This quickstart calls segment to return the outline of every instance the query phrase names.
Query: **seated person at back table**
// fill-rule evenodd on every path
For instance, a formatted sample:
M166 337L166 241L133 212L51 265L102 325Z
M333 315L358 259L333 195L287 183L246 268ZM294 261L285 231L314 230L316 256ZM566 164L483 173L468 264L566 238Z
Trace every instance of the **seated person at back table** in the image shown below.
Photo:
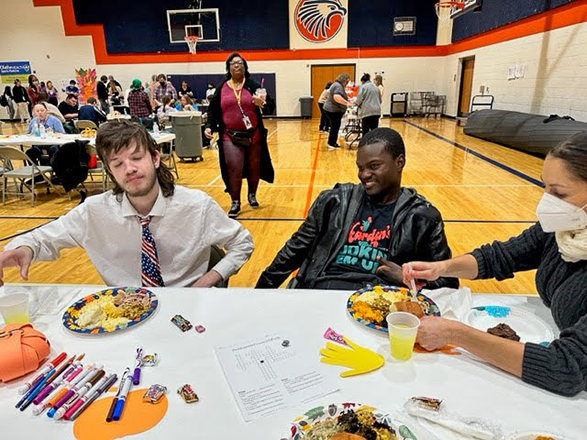
M41 125L43 126L46 132L65 133L64 128L60 121L56 117L49 114L45 102L38 102L33 108L33 118L29 123L27 134L32 134L36 126L39 130ZM37 165L49 165L50 160L59 147L56 145L42 145L44 146L34 145L26 151L27 156ZM47 161L42 163L41 162L41 158L43 154L43 149L47 150L48 154Z
M269 267L260 275L256 288L277 288L294 270L298 269L296 288L355 290L363 287L367 284L384 284L401 285L403 280L401 264L413 260L415 255L425 255L431 260L443 260L452 255L445 236L443 222L439 211L413 189L401 187L401 178L406 159L403 140L397 131L387 128L378 128L365 135L359 143L356 160L360 184L337 184L333 189L321 192L312 206L305 221L279 252ZM443 278L428 284L427 288L458 287L458 280L451 278Z
M97 100L93 97L89 97L84 105L79 108L78 120L86 120L94 122L98 126L103 122L107 121L106 115L102 111L99 105Z
M160 160L161 154L156 144L143 126L129 121L111 121L99 128L96 139L97 150L114 184L114 190L87 198L85 202L54 221L12 240L0 254L0 285L4 267L19 266L21 277L27 280L30 262L55 260L62 248L80 247L85 250L107 286L128 286L211 287L235 273L249 258L253 248L251 236L239 223L229 218L219 205L204 192L175 185L172 173ZM227 254L208 272L211 245L227 249Z
M550 151L544 162L542 176L545 192L536 209L539 222L505 242L495 241L477 248L470 253L445 261L429 262L413 262L411 272L407 264L403 266L405 283L415 278L417 284L423 285L423 280L434 280L443 275L469 279L512 278L516 272L536 269L536 285L539 296L551 311L554 320L561 331L559 337L546 346L529 342L508 340L468 326L462 322L433 317L423 317L416 339L423 348L431 350L450 344L461 347L490 363L520 378L525 382L562 395L571 396L587 389L587 212L587 132L578 132Z

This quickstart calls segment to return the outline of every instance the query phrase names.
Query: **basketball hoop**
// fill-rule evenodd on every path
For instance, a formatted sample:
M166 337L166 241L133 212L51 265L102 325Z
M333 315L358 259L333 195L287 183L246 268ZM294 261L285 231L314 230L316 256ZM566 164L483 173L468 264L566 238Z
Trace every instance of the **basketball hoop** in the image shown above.
M443 1L435 4L436 14L441 24L446 24L450 21L452 12L458 9L462 10L465 6L464 2L447 1Z
M191 54L196 54L197 41L201 38L197 36L185 36L184 39L187 45L188 45L188 49Z

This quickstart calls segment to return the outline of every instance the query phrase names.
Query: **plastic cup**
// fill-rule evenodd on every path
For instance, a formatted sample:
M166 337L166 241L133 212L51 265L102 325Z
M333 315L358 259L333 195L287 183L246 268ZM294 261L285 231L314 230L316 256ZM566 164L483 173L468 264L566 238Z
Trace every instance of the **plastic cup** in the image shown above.
M17 293L0 297L0 312L4 319L5 324L22 323L26 323L30 322L29 311L29 296L25 293Z
M262 99L264 101L266 100L267 92L265 88L259 88L255 90L255 95Z
M404 312L392 312L386 318L389 335L391 351L391 355L394 359L405 361L411 358L418 330L421 321L414 315Z

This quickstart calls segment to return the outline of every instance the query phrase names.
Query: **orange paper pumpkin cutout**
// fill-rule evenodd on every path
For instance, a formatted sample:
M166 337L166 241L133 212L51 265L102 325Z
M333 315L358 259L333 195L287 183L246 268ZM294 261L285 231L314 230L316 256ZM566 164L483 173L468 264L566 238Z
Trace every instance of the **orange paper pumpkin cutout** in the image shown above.
M49 356L51 350L49 342L44 334L34 329L31 324L8 324L0 329L0 380L5 382L22 376L30 372L38 369L43 360Z
M102 440L111 440L140 433L148 430L157 425L165 416L168 406L166 395L156 404L141 401L146 389L140 389L129 392L120 421L106 422L106 418L113 398L113 394L95 401L74 421L73 434L77 440L93 440L98 438Z

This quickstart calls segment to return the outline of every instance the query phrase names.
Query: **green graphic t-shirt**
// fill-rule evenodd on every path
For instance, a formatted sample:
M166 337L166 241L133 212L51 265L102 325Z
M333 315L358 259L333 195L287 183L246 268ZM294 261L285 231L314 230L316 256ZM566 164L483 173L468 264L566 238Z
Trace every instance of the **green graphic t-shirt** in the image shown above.
M387 258L392 235L391 224L396 202L389 205L376 205L365 199L356 216L346 238L346 242L327 271L327 275L345 273L349 272L374 274L380 263L375 259L379 256Z

